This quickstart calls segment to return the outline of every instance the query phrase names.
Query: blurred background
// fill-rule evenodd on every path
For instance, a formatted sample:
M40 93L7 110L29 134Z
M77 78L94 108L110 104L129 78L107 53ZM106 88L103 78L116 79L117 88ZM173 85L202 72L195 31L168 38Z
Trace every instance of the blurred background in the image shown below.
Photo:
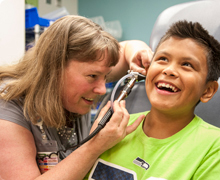
M0 56L0 65L16 62L25 52L28 48L32 46L42 32L55 20L65 15L71 14L84 16L93 20L103 26L105 30L109 32L120 41L135 39L141 40L149 44L150 35L157 17L162 11L171 6L182 3L189 2L189 0L24 0L0 0L0 22L1 26L0 31L0 47L1 51Z

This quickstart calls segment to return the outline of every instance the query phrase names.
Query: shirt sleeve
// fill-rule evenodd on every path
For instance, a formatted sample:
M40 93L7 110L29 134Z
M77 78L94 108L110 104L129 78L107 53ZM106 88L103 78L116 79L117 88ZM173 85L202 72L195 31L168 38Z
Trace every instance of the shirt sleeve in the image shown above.
M20 104L16 101L10 100L12 101L7 101L7 102L1 99L0 100L0 119L9 121L17 124L22 126L31 131L30 122L25 117L23 112L23 108L21 104Z
M220 175L220 140L217 140L214 146L210 148L210 150L208 154L206 155L201 163L201 164L195 173L193 177L193 180L212 180L219 179Z

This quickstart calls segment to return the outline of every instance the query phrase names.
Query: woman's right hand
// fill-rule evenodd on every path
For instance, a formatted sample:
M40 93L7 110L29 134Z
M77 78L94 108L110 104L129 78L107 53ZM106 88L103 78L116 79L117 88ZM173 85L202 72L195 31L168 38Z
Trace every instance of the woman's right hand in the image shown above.
M125 107L125 100L120 101L120 102L116 101L114 102L113 107L114 112L110 120L102 130L87 143L95 144L98 152L99 150L100 154L109 149L115 145L119 142L127 135L134 131L145 117L146 116L142 115L131 125L127 126L129 121L130 116ZM101 111L98 117L95 121L92 127L90 132L92 132L97 126L99 122L108 110L110 107L110 100Z

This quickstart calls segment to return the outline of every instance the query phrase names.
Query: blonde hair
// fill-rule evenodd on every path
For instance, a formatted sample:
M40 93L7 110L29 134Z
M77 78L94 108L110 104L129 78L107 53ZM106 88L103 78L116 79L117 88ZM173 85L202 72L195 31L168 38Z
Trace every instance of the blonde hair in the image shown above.
M106 50L107 50L108 57L107 66L114 66L117 64L119 57L119 43L111 35L101 29L102 28L85 17L69 15L59 19L52 24L40 37L36 45L32 48L28 50L18 64L0 68L0 83L1 85L5 79L9 78L10 80L0 92L2 94L6 92L1 98L6 101L13 100L19 100L22 98L24 109L24 114L26 118L30 119L33 124L35 124L40 117L48 127L60 127L66 124L66 115L62 103L61 93L64 69L68 61L74 59L78 61L98 61L102 60Z

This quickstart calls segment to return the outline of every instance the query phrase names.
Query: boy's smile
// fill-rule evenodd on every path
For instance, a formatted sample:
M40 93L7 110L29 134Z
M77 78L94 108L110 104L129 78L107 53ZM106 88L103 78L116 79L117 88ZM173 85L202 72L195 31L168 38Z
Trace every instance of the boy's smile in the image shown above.
M175 93L180 91L180 89L171 83L165 81L161 81L159 82L158 82L155 84L158 89L158 92L161 93Z
M190 38L183 39L172 37L163 42L158 48L154 56L151 64L149 68L146 80L146 91L153 108L167 112L177 113L179 115L189 114L189 112L193 113L194 108L200 99L204 92L206 88L206 79L208 70L207 69L206 50Z

